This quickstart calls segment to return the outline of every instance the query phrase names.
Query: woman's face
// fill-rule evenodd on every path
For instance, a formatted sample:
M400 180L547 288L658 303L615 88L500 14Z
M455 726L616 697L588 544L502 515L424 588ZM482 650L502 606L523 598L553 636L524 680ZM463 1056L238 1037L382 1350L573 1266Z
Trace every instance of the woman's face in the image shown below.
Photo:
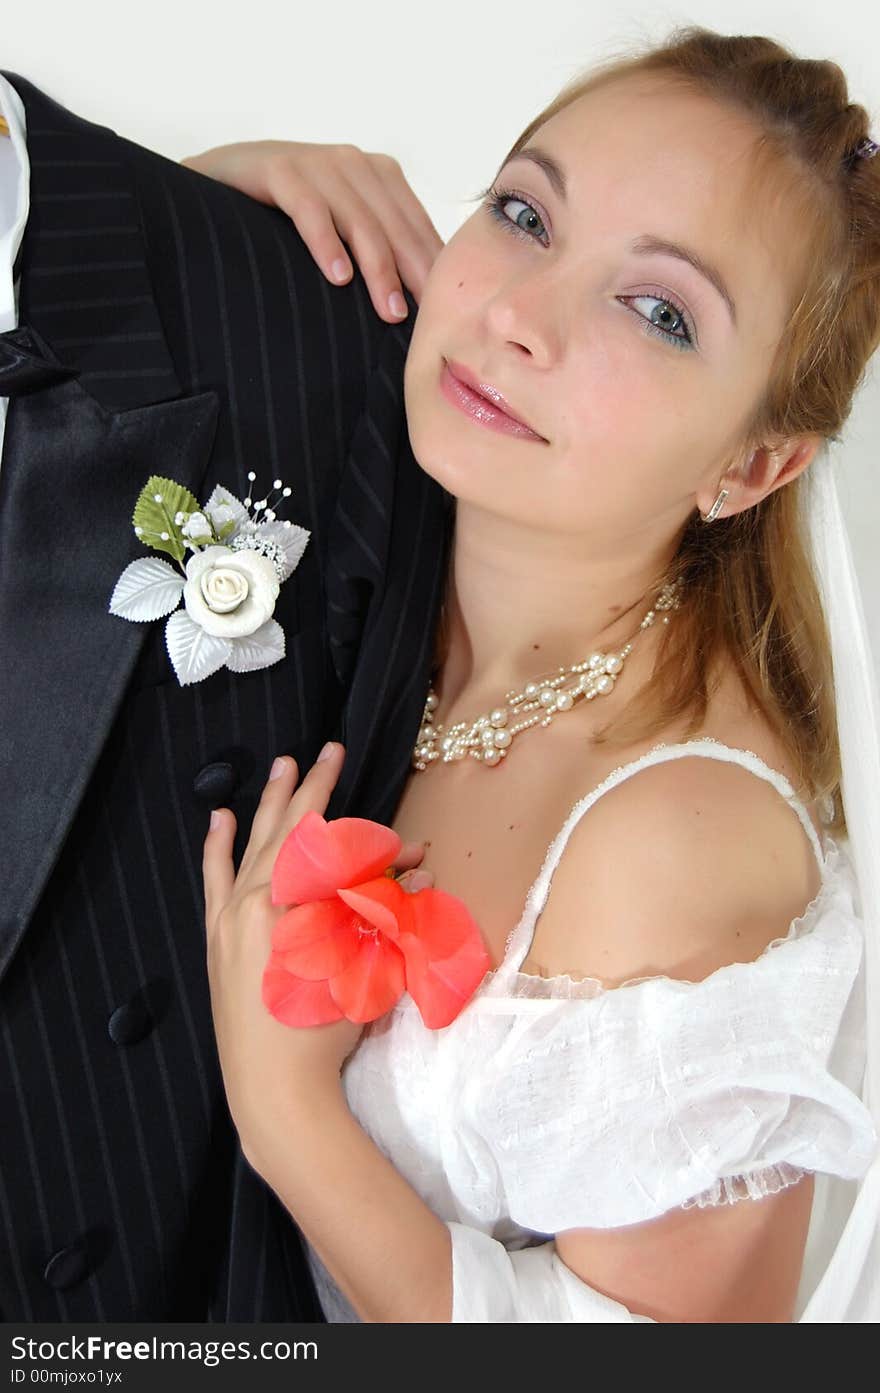
M421 466L455 496L535 529L593 537L599 550L641 533L670 537L692 510L701 487L712 501L721 475L741 454L744 427L761 396L800 269L796 238L774 200L759 213L748 197L746 179L756 126L705 97L630 78L586 94L547 121L527 142L554 160L568 184L565 198L540 164L519 155L502 167L493 187L506 193L493 217L485 201L441 250L427 279L414 326L405 369L405 396L411 444ZM441 386L447 359L499 393L542 439L499 433L451 402ZM693 264L661 250L637 251L632 244L647 237L682 245L716 269L736 307Z

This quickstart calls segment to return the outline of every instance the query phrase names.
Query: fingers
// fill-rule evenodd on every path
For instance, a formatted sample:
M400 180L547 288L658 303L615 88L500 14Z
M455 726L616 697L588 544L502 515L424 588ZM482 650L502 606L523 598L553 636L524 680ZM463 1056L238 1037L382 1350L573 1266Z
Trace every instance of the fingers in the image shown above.
M405 284L418 302L430 268L443 242L396 161L384 154L367 154L354 146L306 147L301 145L285 160L277 158L270 185L272 199L288 214L326 277L336 285L351 279L353 257L361 272L377 314L388 322L399 322L408 312L402 289Z
M406 892L414 894L423 889L428 888L434 885L434 876L431 871L420 869L408 871L398 878L398 882Z
M317 760L300 784L281 817L278 833L270 847L273 863L281 843L309 810L324 814L344 763L345 749L339 742L327 742ZM285 776L278 783L284 782Z
M443 244L426 211L407 181L398 161L385 154L356 151L357 158L351 158L343 172L358 201L347 230L343 233L351 246L378 313L382 314L382 307L395 292L401 293L401 280L419 302L430 269ZM365 211L371 213L378 224L377 230L364 215Z
M403 842L400 852L393 863L393 870L399 875L417 866L424 857L425 843L417 841Z
M206 909L206 932L211 935L221 911L238 889L243 893L252 888L270 884L273 866L281 844L306 813L311 810L324 814L343 765L345 750L338 742L329 742L298 787L298 763L290 756L279 756L273 763L255 814L249 839L237 875L233 860L233 848L237 824L234 814L228 808L214 810L203 850L203 873ZM401 887L413 894L435 883L433 873L418 866L424 857L425 843L410 841L403 844L394 864Z
M274 863L281 845L306 812L313 810L324 814L343 764L344 747L331 741L324 749L330 753L323 759L321 755L300 783L297 762L290 756L280 756L275 762L265 786L253 821L251 835L241 863L239 878L241 887L270 884Z
M277 756L268 774L252 823L250 836L241 860L240 873L244 879L250 876L254 862L264 846L276 836L281 819L289 804L298 779L297 761L290 756Z
M428 274L444 242L394 157L380 152L365 152L353 144L323 144L277 141L242 142L217 147L181 161L189 168L232 185L260 201L276 205L290 217L324 275L335 285L349 282L353 274L352 257L360 269L377 314L389 323L400 322L408 313L403 286L419 303Z
M346 239L365 281L376 313L387 322L399 322L408 312L401 290L394 247L389 240L383 220L393 221L386 200L374 199L382 205L379 214L346 180L331 170L323 172L318 185L316 173L306 177L292 166L277 175L273 191L280 207L288 214L325 276L335 284L349 280L352 273L351 260L342 241ZM401 258L411 271L411 256L404 250ZM340 278L333 269L340 261L346 270Z
M406 284L416 300L420 300L424 282L437 256L444 244L426 209L409 183L398 161L385 153L371 153L366 156L369 170L387 191L403 221L398 234L393 233L391 238L397 260ZM409 255L414 259L411 268L401 259Z
M393 869L397 872L396 878L400 887L410 893L415 893L434 884L434 874L420 865L425 853L426 846L425 842L411 841L404 843L393 865Z
M325 172L318 181L317 175L302 171L291 162L276 171L272 184L273 200L290 218L324 275L335 283L340 283L350 278L352 271L350 259L340 237L351 213L351 200L347 190L336 185L332 177Z
M236 876L232 854L237 822L234 814L228 809L217 809L212 812L211 826L205 840L203 852L203 875L206 909L206 930L210 934L213 930L217 916L232 895Z

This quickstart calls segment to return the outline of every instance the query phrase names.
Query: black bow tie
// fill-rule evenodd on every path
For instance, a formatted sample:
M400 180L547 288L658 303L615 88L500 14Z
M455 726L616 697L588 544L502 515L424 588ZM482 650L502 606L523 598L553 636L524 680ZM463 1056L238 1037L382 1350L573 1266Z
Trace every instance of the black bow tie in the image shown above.
M47 387L77 375L76 370L65 367L59 363L45 343L35 331L25 324L0 334L0 396L10 397Z

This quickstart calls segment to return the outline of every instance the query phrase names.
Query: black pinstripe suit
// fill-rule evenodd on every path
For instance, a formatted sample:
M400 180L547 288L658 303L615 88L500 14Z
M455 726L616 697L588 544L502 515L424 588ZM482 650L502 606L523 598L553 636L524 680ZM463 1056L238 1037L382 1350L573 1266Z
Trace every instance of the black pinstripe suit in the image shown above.
M402 371L415 305L401 327L378 321L360 275L345 289L330 288L287 218L70 114L22 79L8 74L25 103L32 174L31 210L22 251L20 317L77 376L11 399L0 477L0 856L0 1312L5 1321L321 1320L296 1227L278 1202L243 1160L227 1112L215 1049L205 971L201 855L211 801L237 811L239 857L274 754L289 751L308 769L326 737L342 738L348 755L327 816L393 817L420 721L450 530L451 500L411 457L403 410ZM252 468L261 486L280 476L294 491L282 513L313 532L303 560L280 591L275 614L286 633L287 656L271 668L249 674L217 673L192 687L179 686L164 646L164 622L133 625L107 613L114 582L128 561L147 554L130 527L133 502L150 472L167 474L204 499L218 482L244 498Z

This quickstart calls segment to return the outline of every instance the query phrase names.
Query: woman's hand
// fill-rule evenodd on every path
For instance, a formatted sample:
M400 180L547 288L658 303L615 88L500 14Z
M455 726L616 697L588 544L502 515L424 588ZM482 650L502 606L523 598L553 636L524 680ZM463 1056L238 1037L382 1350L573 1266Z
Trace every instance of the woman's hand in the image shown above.
M291 218L324 275L334 284L346 283L353 273L350 259L341 239L347 242L365 280L377 313L388 322L399 322L408 312L401 290L401 278L418 303L425 279L443 243L427 212L408 183L397 160L387 154L365 152L355 145L268 141L227 144L183 160L184 165L233 186L261 202L279 206Z
M295 1091L337 1089L342 1065L355 1046L364 1027L346 1020L308 1028L287 1027L273 1017L260 997L263 972L269 958L273 925L286 909L271 902L272 869L281 844L308 810L324 813L342 768L344 748L332 743L328 759L320 758L298 786L297 762L287 755L275 761L281 772L266 783L237 875L231 858L237 820L230 809L216 809L204 844L203 871L206 906L207 963L212 1012L221 1068L230 1111L247 1157L250 1139L261 1134L260 1123L290 1100ZM399 871L413 870L424 856L424 843L405 843L394 866ZM434 881L429 872L419 870L400 880L404 888L413 892Z

